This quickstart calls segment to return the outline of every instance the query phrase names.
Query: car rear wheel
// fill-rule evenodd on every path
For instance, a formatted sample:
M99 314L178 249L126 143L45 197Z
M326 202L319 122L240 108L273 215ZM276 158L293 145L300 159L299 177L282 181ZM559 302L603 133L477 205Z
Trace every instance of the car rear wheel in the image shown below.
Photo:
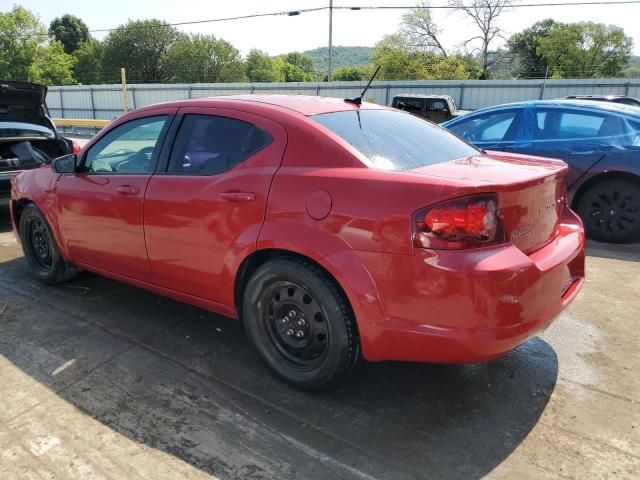
M50 227L43 215L34 205L27 205L21 213L19 224L20 239L24 253L32 274L38 280L47 284L54 284L69 280L77 275L78 270L66 261L61 255Z
M588 189L580 199L577 210L584 223L587 234L590 238L611 242L626 242L635 240L640 238L640 186L625 180L605 180Z
M356 365L360 352L357 328L354 316L346 298L333 279L322 269L310 262L302 259L283 257L268 261L254 272L245 288L242 309L242 316L248 336L272 370L290 384L300 389L311 390L321 389L334 384Z

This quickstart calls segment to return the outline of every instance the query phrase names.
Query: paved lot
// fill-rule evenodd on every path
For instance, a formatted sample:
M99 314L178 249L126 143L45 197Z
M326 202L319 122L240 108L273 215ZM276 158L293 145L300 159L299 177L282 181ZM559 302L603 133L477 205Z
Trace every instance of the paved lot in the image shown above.
M400 364L363 365L351 382L332 392L313 395L296 392L273 378L246 342L239 323L88 273L71 283L47 288L32 281L8 226L6 210L0 209L0 476L3 480L39 478L110 478L335 479L504 478L639 478L640 458L640 246L609 247L592 244L588 261L589 280L581 296L545 333L500 359L486 365L454 366Z

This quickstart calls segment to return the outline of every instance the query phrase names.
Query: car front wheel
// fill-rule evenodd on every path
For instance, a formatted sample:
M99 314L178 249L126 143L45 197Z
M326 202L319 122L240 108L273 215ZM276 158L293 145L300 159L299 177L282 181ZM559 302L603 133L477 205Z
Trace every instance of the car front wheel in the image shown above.
M19 224L20 239L24 253L32 274L38 280L47 284L54 284L69 280L77 275L78 271L62 257L50 227L43 214L33 205L27 205L21 213Z
M242 315L247 334L263 358L275 373L297 388L308 390L317 390L333 385L355 366L360 355L358 334L354 315L346 298L333 279L321 268L304 259L281 257L266 262L253 273L245 289L242 307Z

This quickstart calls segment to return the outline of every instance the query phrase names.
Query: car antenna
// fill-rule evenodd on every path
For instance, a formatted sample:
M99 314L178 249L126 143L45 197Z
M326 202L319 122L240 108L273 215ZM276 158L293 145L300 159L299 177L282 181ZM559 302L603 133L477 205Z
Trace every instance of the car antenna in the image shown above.
M379 64L376 69L366 86L358 97L351 99L347 98L343 100L346 102L351 103L358 106L361 105L362 101L362 97L364 96L366 92L369 88L372 82L376 76L380 68Z

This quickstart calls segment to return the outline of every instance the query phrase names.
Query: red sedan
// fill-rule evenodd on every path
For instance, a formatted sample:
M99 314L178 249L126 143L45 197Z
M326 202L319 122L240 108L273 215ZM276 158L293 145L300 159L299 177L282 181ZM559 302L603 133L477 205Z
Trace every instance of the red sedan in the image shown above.
M544 328L572 301L584 282L584 234L580 220L566 205L565 183L566 165L561 161L481 151L434 124L390 108L326 98L281 96L240 96L179 101L140 108L120 117L75 155L62 156L49 165L20 174L13 180L11 210L14 227L34 276L47 284L70 280L80 270L90 270L243 321L249 337L270 367L283 378L299 388L320 388L334 383L356 364L358 359L456 363L487 361L513 349Z

